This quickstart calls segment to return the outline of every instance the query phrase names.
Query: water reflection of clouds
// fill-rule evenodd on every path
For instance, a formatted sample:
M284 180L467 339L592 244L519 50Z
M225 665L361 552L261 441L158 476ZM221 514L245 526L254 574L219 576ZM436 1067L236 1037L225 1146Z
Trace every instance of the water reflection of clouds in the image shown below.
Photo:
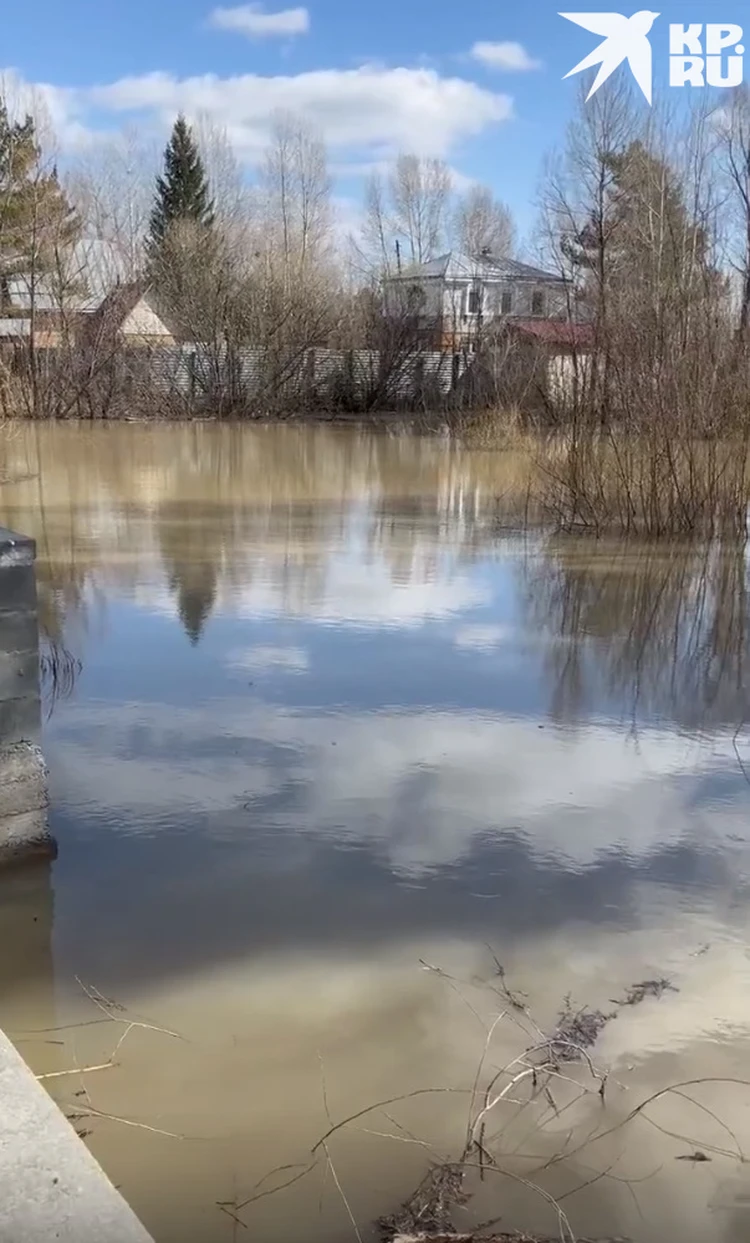
M585 868L610 851L641 858L661 844L700 840L704 848L742 830L742 810L714 792L718 773L735 781L736 762L729 736L707 751L676 733L643 730L636 743L607 723L568 733L527 720L443 712L299 713L223 698L194 709L163 704L81 705L54 741L56 796L85 814L113 809L129 833L151 833L157 827L211 814L210 833L238 840L246 836L247 826L365 846L378 853L398 876L415 877L458 865L480 841L512 832L524 835L533 854L555 859L560 868Z
M516 631L508 626L493 624L468 624L457 627L454 638L454 645L459 649L469 650L481 652L493 652L498 648L516 637Z
M238 669L256 673L269 672L280 672L299 673L306 672L309 667L309 657L306 651L297 647L258 645L259 646L231 650L226 657L226 663L230 669Z
M248 584L222 584L217 591L215 612L255 620L282 615L325 624L341 624L368 628L375 627L410 628L492 603L492 589L469 567L457 568L447 565L415 574L409 578L395 578L391 567L379 560L357 561L332 555L316 578L300 576L298 580L286 573L276 575L277 564L260 563L254 567L253 580ZM135 601L147 610L171 617L177 617L177 607L173 595L164 587L155 584L138 586L134 592Z

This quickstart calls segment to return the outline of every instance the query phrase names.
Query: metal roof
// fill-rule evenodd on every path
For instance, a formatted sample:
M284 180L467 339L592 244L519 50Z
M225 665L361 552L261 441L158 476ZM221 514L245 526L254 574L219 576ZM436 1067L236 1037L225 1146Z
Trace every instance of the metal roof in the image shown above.
M567 320L539 319L508 320L509 328L548 344L576 348L589 348L593 345L594 337L593 325L588 321L578 322Z
M62 282L70 284L71 290L77 287L84 292L71 293L63 299L67 309L85 312L94 311L114 288L126 279L126 266L121 254L113 244L103 239L83 238L73 246L65 258ZM58 279L40 275L34 282L29 273L8 278L8 291L11 308L30 311L32 303L32 286L34 290L33 301L36 311L55 311L60 309L61 299Z
M560 274L548 272L536 267L504 256L482 255L473 256L452 250L425 263L412 266L403 270L396 279L422 279L439 278L445 280L458 280L477 279L502 281L507 280L566 284L565 279Z

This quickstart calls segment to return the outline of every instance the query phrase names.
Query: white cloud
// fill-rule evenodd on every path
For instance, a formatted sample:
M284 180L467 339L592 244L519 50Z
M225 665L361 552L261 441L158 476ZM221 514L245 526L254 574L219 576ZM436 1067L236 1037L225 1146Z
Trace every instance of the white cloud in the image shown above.
M525 72L541 68L541 62L531 57L521 43L509 41L495 42L478 41L472 46L471 55L474 59L489 67L510 72Z
M54 153L57 146L72 149L87 145L91 139L91 132L81 122L75 92L72 88L61 87L46 83L28 83L14 67L0 68L0 93L7 106L11 120L23 120L28 113L34 116L38 135L45 151Z
M220 7L213 9L208 22L217 29L239 33L251 39L256 39L291 36L307 33L310 25L308 10L302 6L273 12L265 12L260 4L248 4L230 8Z
M446 156L466 139L513 117L513 101L509 95L490 91L467 79L441 76L435 69L364 65L354 69L320 69L299 74L267 76L248 74L225 78L212 73L182 79L160 70L86 88L27 83L14 70L0 68L0 76L12 80L18 99L42 99L61 146L70 148L111 129L113 120L133 122L150 130L167 130L180 110L191 119L201 115L225 129L240 159L251 164L259 160L268 143L274 111L285 110L302 115L321 131L334 161L386 161L403 149L427 156Z
M325 625L344 625L360 629L415 629L430 621L441 620L490 603L491 594L487 586L463 570L450 571L448 567L431 578L421 577L417 571L411 580L394 581L392 571L386 561L376 557L368 558L360 553L331 559L323 576L306 583L302 579L294 592L270 559L256 562L253 571L257 579L246 587L217 592L216 608L221 614L255 620L286 615ZM177 617L175 599L162 584L149 587L142 585L136 589L136 602L159 614Z
M182 79L161 71L91 89L87 96L96 107L119 113L154 110L171 119L180 109L190 116L204 112L212 121L227 127L241 155L255 159L266 145L273 113L281 108L302 115L318 127L333 150L368 151L383 159L403 148L430 155L445 155L461 138L479 133L489 125L510 119L513 100L460 78L444 78L431 69L367 67L347 70L323 69L295 75L264 76L249 74L224 79L212 74Z

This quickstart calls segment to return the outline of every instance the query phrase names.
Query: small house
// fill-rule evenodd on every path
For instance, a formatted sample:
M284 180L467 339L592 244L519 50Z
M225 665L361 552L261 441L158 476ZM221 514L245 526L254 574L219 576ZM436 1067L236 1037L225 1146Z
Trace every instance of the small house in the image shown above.
M488 327L502 321L525 320L558 320L567 318L572 293L569 283L564 277L504 256L496 256L485 250L480 255L472 256L451 251L431 261L407 268L386 280L385 311L390 318L405 316L413 317L428 348L454 350L469 347L474 349Z
M174 337L157 312L147 287L139 282L129 282L115 287L101 302L95 311L89 316L85 325L85 343L90 348L102 347L112 351L117 345L129 349L137 349L174 345Z

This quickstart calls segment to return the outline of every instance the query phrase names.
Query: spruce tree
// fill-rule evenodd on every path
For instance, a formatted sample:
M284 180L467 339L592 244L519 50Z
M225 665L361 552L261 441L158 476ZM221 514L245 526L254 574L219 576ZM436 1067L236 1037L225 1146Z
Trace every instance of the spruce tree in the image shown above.
M164 173L158 177L154 204L150 219L147 248L151 261L157 258L172 226L177 223L186 222L209 230L214 221L214 206L210 196L208 181L196 142L184 116L179 114L164 154Z

